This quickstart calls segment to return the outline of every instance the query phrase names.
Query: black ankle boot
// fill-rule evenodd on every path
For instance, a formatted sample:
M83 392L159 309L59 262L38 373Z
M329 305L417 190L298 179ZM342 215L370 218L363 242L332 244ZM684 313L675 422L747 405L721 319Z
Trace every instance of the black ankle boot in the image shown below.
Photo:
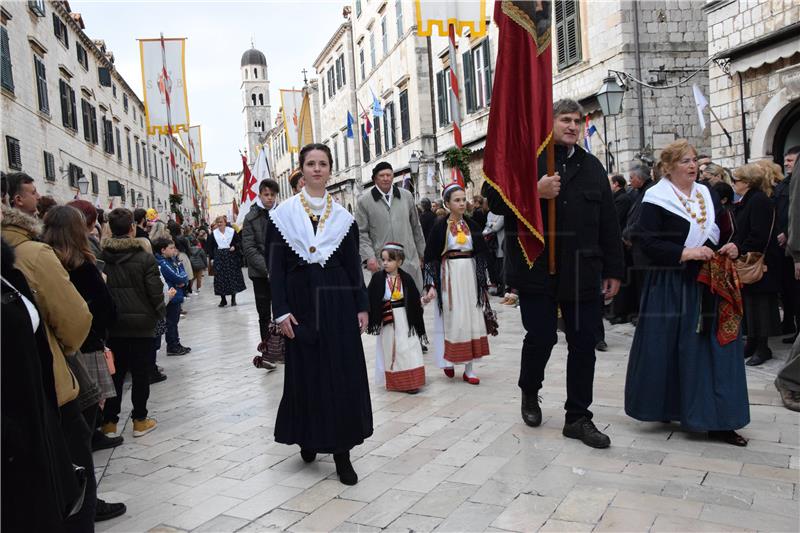
M219 305L218 303L218 307L223 307L227 306L227 300L225 296L222 296Z
M317 453L313 451L303 450L301 448L301 456L304 462L309 463L315 461Z
M526 425L533 427L536 427L540 425L542 421L542 412L539 403L539 399L537 394L526 394L523 390L522 394L521 411L522 418Z
M754 355L757 347L757 339L753 337L747 337L744 348L744 359L748 359Z
M350 461L349 453L349 452L338 453L333 455L334 460L336 467L336 471L341 483L348 485L355 485L358 481L358 477Z
M759 337L757 340L756 347L754 355L747 360L746 365L749 366L758 366L771 359L772 357L772 352L768 345L768 338L764 337Z
M231 298L231 306L236 306L237 304L236 299L236 295L232 295Z

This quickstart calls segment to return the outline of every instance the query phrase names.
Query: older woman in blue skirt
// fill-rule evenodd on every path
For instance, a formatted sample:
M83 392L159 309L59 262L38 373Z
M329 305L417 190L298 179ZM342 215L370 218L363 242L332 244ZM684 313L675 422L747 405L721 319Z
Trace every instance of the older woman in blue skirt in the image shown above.
M739 255L734 243L724 244L731 235L721 235L715 216L722 213L716 198L706 186L695 182L698 170L696 149L684 140L677 140L664 149L661 156L662 170L666 175L644 194L640 222L641 247L651 264L645 278L639 319L629 359L625 392L625 410L628 415L642 421L679 421L688 431L707 431L710 438L739 446L746 446L747 441L735 431L750 422L742 339L739 329L742 311L741 294L731 261Z

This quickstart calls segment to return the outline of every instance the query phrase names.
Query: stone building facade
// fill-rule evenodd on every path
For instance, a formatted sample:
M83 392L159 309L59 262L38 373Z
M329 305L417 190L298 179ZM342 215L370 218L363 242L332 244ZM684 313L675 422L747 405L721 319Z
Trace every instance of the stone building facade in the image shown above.
M720 120L721 126L715 122L711 125L711 142L713 159L729 167L760 159L770 159L782 165L786 149L800 144L800 3L789 0L783 2L762 0L747 2L728 0L708 0L704 7L708 23L708 54L716 59L710 70L710 105ZM723 128L732 136L730 144Z
M676 0L654 0L646 2L619 0L599 2L581 0L554 3L553 65L554 99L571 98L582 103L599 135L592 137L592 152L611 170L624 173L630 163L642 154L652 158L664 146L676 138L686 138L702 152L709 150L708 132L701 129L695 106L692 85L697 84L704 95L708 95L707 44L705 15L701 3ZM596 94L611 71L617 71L625 74L615 75L625 88L621 114L604 118ZM559 38L559 23L565 26L565 38ZM634 82L631 77L645 82L647 86ZM574 32L575 39L568 38Z
M241 181L242 171L221 174L211 173L204 176L208 205L208 222L213 223L216 217L224 215L228 217L229 222L234 222L235 218L232 211L233 201L236 197L236 183Z
M186 200L181 208L186 216L194 209L190 165L185 153L180 149L176 150L177 174L170 176L167 138L146 136L143 104L129 84L115 69L113 55L101 40L92 40L85 32L85 24L80 14L71 12L66 2L37 0L29 2L7 2L0 7L0 29L2 41L2 79L1 98L3 147L0 165L3 171L25 171L33 177L41 194L53 196L59 202L69 201L79 194L78 180L83 176L90 181L88 192L82 197L103 208L140 206L168 211L173 179Z

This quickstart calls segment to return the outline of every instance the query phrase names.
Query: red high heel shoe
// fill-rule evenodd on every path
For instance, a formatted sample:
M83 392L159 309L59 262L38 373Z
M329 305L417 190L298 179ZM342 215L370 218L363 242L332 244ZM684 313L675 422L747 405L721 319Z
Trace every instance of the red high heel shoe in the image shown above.
M454 368L452 367L445 367L443 370L445 375L449 378L453 378L454 376Z
M463 381L467 382L472 385L477 385L480 383L480 379L477 377L469 377L465 372L462 376Z

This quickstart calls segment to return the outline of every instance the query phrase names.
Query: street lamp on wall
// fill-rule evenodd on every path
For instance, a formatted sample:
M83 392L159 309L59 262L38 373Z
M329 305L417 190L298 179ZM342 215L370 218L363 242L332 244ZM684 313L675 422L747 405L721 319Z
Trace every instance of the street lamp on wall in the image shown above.
M621 113L624 94L625 89L618 84L615 76L608 75L604 80L603 84L597 93L596 97L600 105L603 115L603 126L606 145L606 167L609 172L613 172L613 163L611 157L609 145L611 144L608 138L606 118L610 116L614 118L615 122L614 127L615 139L616 137L616 116ZM617 151L618 156L618 140L615 140Z
M616 77L609 76L604 79L603 84L596 95L604 116L615 116L621 113L624 94L624 90L617 82Z
M139 208L143 208L144 206L144 198L141 192L137 194L136 203L136 207Z
M89 186L89 181L86 177L82 172L77 181L77 184L80 194L83 195L87 194Z
M412 175L417 175L419 171L420 162L420 158L421 152L414 150L411 154L409 161L409 168Z

